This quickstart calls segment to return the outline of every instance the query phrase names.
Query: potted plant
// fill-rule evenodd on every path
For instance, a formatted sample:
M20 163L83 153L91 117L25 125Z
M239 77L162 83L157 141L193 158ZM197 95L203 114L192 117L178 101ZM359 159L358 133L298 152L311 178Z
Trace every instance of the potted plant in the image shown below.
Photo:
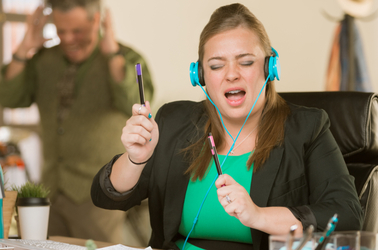
M19 234L22 239L46 240L47 236L48 221L50 208L50 202L48 197L49 190L41 184L38 184L30 182L26 182L26 183L18 187L16 186L12 186L12 190L16 190L18 194L16 203L18 216L19 230Z

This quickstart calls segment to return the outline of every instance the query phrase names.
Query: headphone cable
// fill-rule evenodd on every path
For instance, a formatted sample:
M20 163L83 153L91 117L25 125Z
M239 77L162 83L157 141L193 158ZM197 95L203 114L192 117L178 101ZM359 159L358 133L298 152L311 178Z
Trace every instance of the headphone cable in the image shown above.
M221 165L221 169L222 168L229 154L232 150L234 147L235 143L241 132L253 109L254 109L255 105L267 83L270 76L270 74L269 74L255 101L246 118L234 141L232 136L227 129L223 121L222 115L221 114L218 108L213 102L202 86L198 84L201 88L207 97L208 99L217 110L220 116L221 121L223 126L233 141L233 143L230 149L226 155ZM217 178L218 178L218 174L217 173L212 183L208 189L202 202L195 218L191 229L188 234L185 240L183 245L182 250L184 250L187 242L190 235L194 229L195 226L198 221L199 216L200 212L209 193Z

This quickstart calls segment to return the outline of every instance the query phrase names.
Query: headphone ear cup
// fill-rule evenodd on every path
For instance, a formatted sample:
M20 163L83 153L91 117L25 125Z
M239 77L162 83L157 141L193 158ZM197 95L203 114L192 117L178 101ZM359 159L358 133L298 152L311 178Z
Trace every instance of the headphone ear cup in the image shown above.
M201 86L205 86L204 76L203 73L203 69L202 65L198 60L198 74L199 84L200 82Z
M273 81L275 77L279 82L280 78L281 72L280 60L279 62L278 57L272 56L271 56L269 60L269 67L270 79L268 80Z
M269 60L269 69L270 79L268 80L272 81L276 78L278 80L280 80L281 70L279 59L277 56L271 56Z
M268 80L273 81L275 78L280 81L281 69L278 52L272 47L273 54L274 55L270 57L269 62L269 69L270 79Z
M198 72L198 62L194 63L193 61L190 65L190 73L189 71L190 79L191 83L194 88L198 83L199 85Z
M275 56L277 57L274 57L274 63L272 63L273 67L274 76L279 82L281 73L281 68L280 64L279 57Z
M275 78L280 81L281 69L279 58L277 51L273 48L272 49L274 55L272 56L265 57L264 68L265 78L268 78L269 76L269 81L273 81Z
M203 74L203 70L201 65L200 64L198 60L195 64L193 61L190 65L190 71L189 73L192 86L194 87L197 85L205 86L204 85Z
M268 78L269 74L269 64L270 56L267 56L266 58L265 56L264 69L265 78Z

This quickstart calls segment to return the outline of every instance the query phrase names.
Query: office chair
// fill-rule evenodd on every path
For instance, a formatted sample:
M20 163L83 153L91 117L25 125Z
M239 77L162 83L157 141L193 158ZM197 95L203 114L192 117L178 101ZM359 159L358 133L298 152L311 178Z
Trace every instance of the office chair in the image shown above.
M330 129L340 148L349 171L355 178L355 184L359 199L364 212L364 222L362 230L377 233L378 231L378 94L374 93L358 92L293 92L289 93L279 93L285 100L291 103L304 106L320 108L327 112L331 122Z

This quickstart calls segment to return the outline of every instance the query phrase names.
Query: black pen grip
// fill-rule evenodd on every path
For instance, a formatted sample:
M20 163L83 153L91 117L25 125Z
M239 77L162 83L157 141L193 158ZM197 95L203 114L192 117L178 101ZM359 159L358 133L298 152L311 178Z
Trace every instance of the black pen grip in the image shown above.
M218 175L222 175L222 171L220 165L219 159L216 153L213 158L214 158L215 164L217 169Z
M144 94L144 90L142 76L140 75L138 75L138 79L139 91L140 98L140 102L143 106L145 103Z
M140 64L138 62L135 67L136 69L137 77L137 81L139 89L140 103L143 105L145 105L144 90L142 74L142 69Z

